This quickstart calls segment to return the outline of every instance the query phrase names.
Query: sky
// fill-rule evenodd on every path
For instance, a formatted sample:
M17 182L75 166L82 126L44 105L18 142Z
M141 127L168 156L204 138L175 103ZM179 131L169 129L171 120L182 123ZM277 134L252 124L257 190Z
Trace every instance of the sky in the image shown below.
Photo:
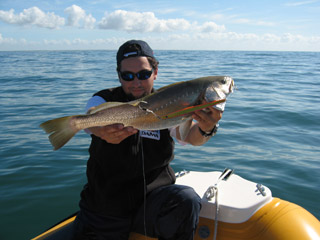
M124 42L131 39L142 39L148 42L153 49L166 50L237 50L270 51L320 51L320 0L178 0L116 0L81 0L77 1L67 0L0 0L0 51L21 50L101 50L115 50Z

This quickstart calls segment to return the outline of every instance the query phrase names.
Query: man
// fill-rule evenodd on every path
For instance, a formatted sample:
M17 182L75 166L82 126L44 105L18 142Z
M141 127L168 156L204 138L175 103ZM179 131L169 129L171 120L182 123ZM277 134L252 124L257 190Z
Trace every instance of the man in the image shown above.
M192 239L198 222L198 217L201 206L201 200L191 187L175 185L175 175L169 164L173 159L174 142L172 136L181 141L178 128L155 131L139 131L131 127L125 127L120 123L106 126L87 129L91 133L92 141L89 149L90 157L87 164L87 174L88 182L81 193L80 210L75 222L75 234L74 239L128 239L129 233L133 231L162 239L178 239L185 240ZM158 73L158 63L154 56L151 48L146 42L138 40L132 40L122 44L117 53L117 70L121 87L99 91L90 99L87 105L87 110L102 103L112 101L125 102L140 98L149 94L153 91L153 85ZM211 107L209 112L198 111L192 115L195 120L184 142L194 145L202 145L216 132L218 123L223 113Z

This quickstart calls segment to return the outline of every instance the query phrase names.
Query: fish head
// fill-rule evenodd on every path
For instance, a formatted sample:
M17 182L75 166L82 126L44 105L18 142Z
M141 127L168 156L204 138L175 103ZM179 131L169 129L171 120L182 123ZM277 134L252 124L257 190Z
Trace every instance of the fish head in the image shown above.
M208 84L205 90L204 96L204 100L208 102L213 102L211 101L226 99L228 95L232 93L234 89L234 81L231 77L225 76L217 76L213 77L207 77Z
M207 77L208 80L203 97L203 101L210 102L218 100L226 100L227 96L232 93L234 89L234 81L231 77L225 76L216 76L212 77ZM216 105L213 107L220 111L224 112L226 102L225 101Z

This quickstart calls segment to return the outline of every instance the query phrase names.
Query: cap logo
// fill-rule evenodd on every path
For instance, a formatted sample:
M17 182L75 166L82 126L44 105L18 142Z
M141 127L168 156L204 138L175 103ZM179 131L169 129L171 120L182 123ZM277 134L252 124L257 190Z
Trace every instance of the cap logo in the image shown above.
M132 55L138 55L138 52L130 52L126 53L122 56L127 57L128 57Z

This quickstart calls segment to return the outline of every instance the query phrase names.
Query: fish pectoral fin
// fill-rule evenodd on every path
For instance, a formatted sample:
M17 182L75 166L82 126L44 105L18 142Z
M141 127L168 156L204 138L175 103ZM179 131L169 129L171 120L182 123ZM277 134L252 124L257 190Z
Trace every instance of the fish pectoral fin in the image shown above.
M179 126L179 131L182 142L183 141L185 140L190 131L190 130L192 123L192 119L190 119L184 122L180 125Z
M92 114L100 111L106 109L119 106L122 105L127 104L129 103L115 102L107 102L102 104L101 104L91 109L90 108L88 112L86 113L88 114Z

